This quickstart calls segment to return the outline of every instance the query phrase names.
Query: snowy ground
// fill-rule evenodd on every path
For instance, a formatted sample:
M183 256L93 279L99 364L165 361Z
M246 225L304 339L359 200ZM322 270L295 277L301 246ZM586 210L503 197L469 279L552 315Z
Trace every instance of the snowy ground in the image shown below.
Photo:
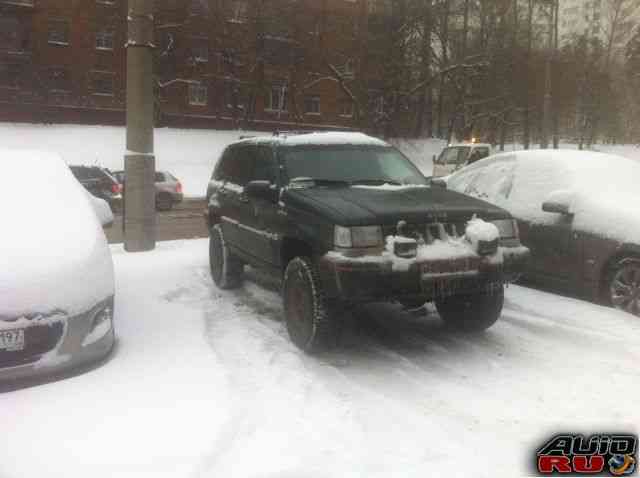
M392 306L373 306L355 315L341 350L317 358L299 353L287 339L279 297L263 280L250 281L238 292L222 292L212 284L207 268L207 240L163 243L152 253L126 255L119 246L113 247L117 281L116 310L119 344L111 360L99 369L62 381L0 395L0 478L233 477L325 478L332 477L515 477L527 472L535 444L556 431L638 431L640 411L636 401L640 390L640 321L629 315L571 299L519 287L509 287L503 319L480 337L444 331L436 314L412 315Z
M125 132L123 127L67 125L43 125L0 123L0 144L7 149L18 148L36 148L59 153L68 164L98 164L113 170L119 170L124 168ZM187 130L164 128L155 131L155 145L157 168L170 171L181 180L186 195L194 197L204 196L208 180L211 175L215 162L226 145L238 139L240 135L267 134L238 131L210 130ZM397 140L391 141L397 146L418 166L425 175L431 175L433 154L438 155L446 145L445 140L431 139L420 140ZM598 145L595 149L638 159L640 160L640 148L627 145L620 146ZM507 150L521 149L514 145L507 145ZM576 145L564 144L561 146L575 149Z

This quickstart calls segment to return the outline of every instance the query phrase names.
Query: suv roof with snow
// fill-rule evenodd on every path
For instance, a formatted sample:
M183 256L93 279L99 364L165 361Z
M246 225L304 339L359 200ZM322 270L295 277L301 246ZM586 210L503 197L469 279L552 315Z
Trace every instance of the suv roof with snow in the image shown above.
M384 141L359 133L310 133L250 138L231 144L221 155L208 186L206 216L210 230L210 264L213 280L220 288L233 288L242 284L244 264L266 269L274 276L281 278L287 328L294 343L308 352L320 349L335 341L343 307L382 300L402 302L406 307L416 307L433 300L445 321L465 328L482 329L493 324L501 313L504 283L517 277L529 252L519 244L516 225L507 211L484 202L438 187L429 187L423 175L402 153Z

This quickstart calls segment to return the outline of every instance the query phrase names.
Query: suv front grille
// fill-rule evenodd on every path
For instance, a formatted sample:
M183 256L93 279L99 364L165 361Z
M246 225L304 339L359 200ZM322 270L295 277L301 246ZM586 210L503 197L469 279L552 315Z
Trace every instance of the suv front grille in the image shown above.
M441 240L445 241L451 237L456 238L464 235L466 227L466 221L455 223L436 223L414 224L406 224L403 229L403 236L417 239L422 236L426 244L431 244L436 240ZM397 226L383 226L383 232L384 236L394 235L398 235Z

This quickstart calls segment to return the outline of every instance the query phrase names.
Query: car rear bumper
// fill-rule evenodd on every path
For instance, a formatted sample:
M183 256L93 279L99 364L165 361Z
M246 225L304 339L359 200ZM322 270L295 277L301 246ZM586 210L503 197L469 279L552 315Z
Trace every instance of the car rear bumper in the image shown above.
M183 202L184 198L184 194L182 193L173 192L172 195L173 202L176 204Z
M469 261L463 259L431 261L401 260L401 266L392 254L352 257L340 253L330 252L321 258L319 264L321 278L327 296L356 303L406 299L419 297L428 301L452 295L477 292L497 287L518 279L524 270L530 251L525 247L500 247L497 254L484 257L477 256Z
M109 319L103 321L96 326L94 322L99 311L107 309L113 311L113 297L102 302L87 312L71 317L63 317L49 321L44 325L37 323L24 327L25 335L25 348L18 352L0 351L0 385L5 385L28 379L43 378L93 363L105 358L111 351L115 342L112 312ZM35 335L37 328L39 333L38 343L29 339Z

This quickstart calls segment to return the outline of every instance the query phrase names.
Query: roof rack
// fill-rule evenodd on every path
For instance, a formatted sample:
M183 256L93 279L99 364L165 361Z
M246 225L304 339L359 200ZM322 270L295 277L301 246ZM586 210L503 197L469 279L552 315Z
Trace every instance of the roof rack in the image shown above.
M350 132L359 132L356 130L348 128L343 129L316 130L276 130L272 133L274 137L281 136L285 137L288 136L302 135L319 133Z
M304 130L286 130L278 131L280 130L276 130L273 132L273 136L290 136L317 133L322 131Z

